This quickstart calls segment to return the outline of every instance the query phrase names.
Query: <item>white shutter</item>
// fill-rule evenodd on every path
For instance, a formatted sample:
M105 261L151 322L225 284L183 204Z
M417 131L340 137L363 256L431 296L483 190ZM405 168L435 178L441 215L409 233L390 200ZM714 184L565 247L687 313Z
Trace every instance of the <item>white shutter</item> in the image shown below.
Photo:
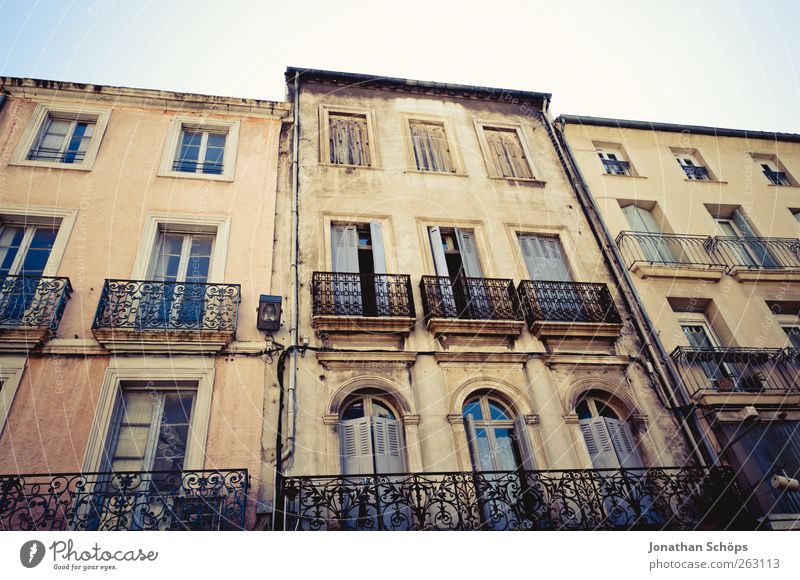
M474 232L462 230L458 228L454 228L458 242L464 270L467 277L482 278L483 274L477 252L474 235Z
M478 471L482 471L480 456L480 451L478 447L476 430L473 417L471 414L465 417L465 425L470 454L473 470Z
M339 428L341 444L342 466L343 474L349 475L374 473L372 440L369 416L356 419L340 421Z
M516 440L522 463L523 470L536 470L536 465L533 451L533 447L528 436L527 427L523 414L515 418L515 425L514 429Z
M404 469L402 437L402 421L376 417L372 417L372 424L374 439L374 453L376 472L381 474L392 473L402 473Z
M374 270L374 274L382 274L386 273L385 254L381 226L379 222L371 221L370 225Z
M359 272L358 256L358 236L355 226L333 226L332 231L332 263L334 272L349 273L355 273Z
M573 281L559 239L552 237L529 235L521 235L519 238L528 270L532 280L553 281Z
M640 468L642 465L635 447L633 436L628 426L625 422L616 419L608 418L604 418L605 423L611 438L612 443L621 467L626 468Z
M440 230L438 226L429 227L429 236L436 274L437 276L444 277L449 276L449 273L445 257Z
M650 211L638 207L634 205L630 205L623 208L623 212L626 216L632 230L637 232L650 233L662 233L660 227Z
M603 417L587 419L580 420L579 424L591 458L594 469L610 469L620 467L618 459L613 447L612 442Z
M738 208L733 211L732 215L732 219L735 224L743 237L757 237L745 216L744 215L739 208Z

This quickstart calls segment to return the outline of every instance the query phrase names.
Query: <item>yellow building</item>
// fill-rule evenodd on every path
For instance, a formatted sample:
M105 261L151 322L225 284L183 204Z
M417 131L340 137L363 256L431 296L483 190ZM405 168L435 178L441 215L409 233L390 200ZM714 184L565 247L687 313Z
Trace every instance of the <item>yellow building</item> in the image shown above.
M261 483L263 416L271 407L265 397L265 364L257 354L265 350L264 336L255 327L259 295L271 291L272 248L280 127L289 110L285 103L5 77L0 78L0 459L0 529L234 529L254 526L259 498L272 495Z
M741 502L728 498L709 511L711 497L724 492L730 470L705 467L690 426L671 411L679 407L640 322L633 319L590 223L563 164L563 155L548 116L549 94L290 68L285 75L295 119L278 201L276 234L275 278L287 290L291 336L278 339L300 346L288 349L280 468L282 477L275 520L280 529L586 529L727 527Z
M776 528L799 527L800 497L796 481L800 474L800 348L800 181L800 135L772 133L563 115L557 120L583 178L584 189L590 190L610 235L615 238L623 267L628 271L677 377L676 385L691 404L687 412L697 418L706 439L722 462L733 466L753 509L766 516L764 526Z

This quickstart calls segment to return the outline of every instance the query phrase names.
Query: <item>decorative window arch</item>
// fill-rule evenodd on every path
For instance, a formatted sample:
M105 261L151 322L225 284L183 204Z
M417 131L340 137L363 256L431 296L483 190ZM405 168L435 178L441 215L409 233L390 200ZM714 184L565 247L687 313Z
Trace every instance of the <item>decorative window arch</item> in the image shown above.
M342 473L346 475L363 474L379 474L402 473L405 469L406 457L402 419L397 407L386 393L376 389L361 389L351 394L344 400L339 413L339 425Z
M510 471L521 468L531 470L536 468L532 446L529 439L524 415L516 412L513 407L494 391L489 389L479 389L469 394L464 400L462 411L466 428L473 468L478 471Z

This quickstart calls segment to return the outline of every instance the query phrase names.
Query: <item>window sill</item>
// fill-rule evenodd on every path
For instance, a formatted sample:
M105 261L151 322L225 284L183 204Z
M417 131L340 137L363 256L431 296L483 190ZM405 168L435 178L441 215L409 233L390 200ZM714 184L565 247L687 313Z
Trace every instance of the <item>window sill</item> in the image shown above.
M800 185L791 184L787 185L779 184L770 183L766 184L770 187L789 188L800 188Z
M490 176L490 179L498 181L502 181L514 183L525 184L529 184L533 186L540 187L544 187L547 182L533 178L532 179L526 178L513 178L497 176Z
M158 174L159 177L167 177L183 179L196 179L214 181L231 182L235 181L233 175L228 175L224 174L218 175L213 174L197 173L170 171L164 172L160 171Z
M37 167L55 169L67 169L83 171L89 171L92 169L93 163L88 163L85 161L82 163L65 163L48 161L26 160L17 160L9 162L9 166L16 166Z
M321 161L319 164L321 167L340 168L348 170L361 170L359 169L369 170L382 169L382 167L375 165L361 165L339 164L324 162Z
M403 172L409 174L433 175L446 176L467 177L468 174L461 172L448 172L432 171L428 171L413 169L408 169Z
M624 175L608 173L602 173L603 176L614 177L616 177L628 179L647 179L647 177L646 176L634 175Z
M724 180L706 179L708 180L695 180L687 178L683 180L687 182L697 183L701 183L722 184L727 184L728 182Z

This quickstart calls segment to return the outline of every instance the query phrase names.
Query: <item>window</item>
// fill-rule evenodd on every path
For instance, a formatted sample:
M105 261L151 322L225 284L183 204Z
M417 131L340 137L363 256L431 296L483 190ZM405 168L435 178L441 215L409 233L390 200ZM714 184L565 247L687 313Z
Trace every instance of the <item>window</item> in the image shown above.
M12 159L12 164L29 165L89 170L93 166L110 114L109 110L102 110L66 105L57 107L41 104L36 109Z
M428 232L436 275L442 277L449 277L453 279L460 276L476 278L482 278L483 274L476 246L474 231L460 228L442 228L438 226L428 227Z
M795 209L791 209L793 210L790 210L797 221L800 223L800 210Z
M643 467L636 449L635 441L629 427L607 400L597 396L585 396L576 406L579 423L594 469L635 468Z
M159 175L164 176L199 178L232 181L234 174L239 125L238 121L207 120L190 117L180 117L173 120L169 131L160 169Z
M739 266L770 268L778 267L779 263L770 251L768 245L760 240L741 208L735 208L728 214L717 213L715 217L719 233L723 238L727 238L726 244Z
M444 122L440 121L413 119L408 119L409 132L412 152L416 169L420 171L448 173L457 173L458 169Z
M670 245L670 239L662 235L662 229L653 212L632 204L621 208L632 231L637 233L636 241L644 259L652 263L673 264L679 261Z
M617 144L605 143L594 143L596 151L603 167L605 174L611 175L632 176L636 175L627 157L624 153L621 146Z
M515 416L505 404L496 398L486 393L478 393L466 400L463 407L463 414L467 430L473 464L476 470L489 472L498 471L512 471L522 467L526 469L536 469L524 419L521 415Z
M791 347L800 349L800 306L797 302L775 301L767 301L767 305L774 314L777 321L786 336Z
M784 166L776 156L767 154L758 154L754 153L750 155L760 169L765 177L771 185L782 186L788 186L795 185L795 182Z
M379 167L377 144L374 137L374 128L375 124L373 111L348 107L320 105L320 133L319 137L320 163L349 167Z
M692 149L678 149L672 148L673 153L679 166L680 166L688 180L695 180L704 181L712 179L708 169L696 150Z
M373 313L390 311L390 302L392 298L389 287L389 278L385 276L369 276L376 274L386 274L386 268L381 223L375 221L363 224L331 224L332 268L334 273L343 274L366 274L351 276L336 276L331 283L335 314L360 316Z
M346 402L341 413L339 425L343 475L364 474L380 474L403 473L405 465L405 453L402 422L390 404L376 393L371 391L362 391Z
M527 234L519 234L519 241L528 272L532 280L569 282L573 280L563 248L558 237Z
M679 322L685 339L692 351L711 351L719 349L720 342L711 325L702 311L693 311L689 312L681 312ZM689 364L716 389L723 390L733 390L733 382L731 370L726 364L719 362L718 357L709 357L705 360L696 360Z
M510 179L533 180L534 176L531 158L520 126L510 125L498 125L487 122L475 120L478 131L479 139L487 165L490 177Z

